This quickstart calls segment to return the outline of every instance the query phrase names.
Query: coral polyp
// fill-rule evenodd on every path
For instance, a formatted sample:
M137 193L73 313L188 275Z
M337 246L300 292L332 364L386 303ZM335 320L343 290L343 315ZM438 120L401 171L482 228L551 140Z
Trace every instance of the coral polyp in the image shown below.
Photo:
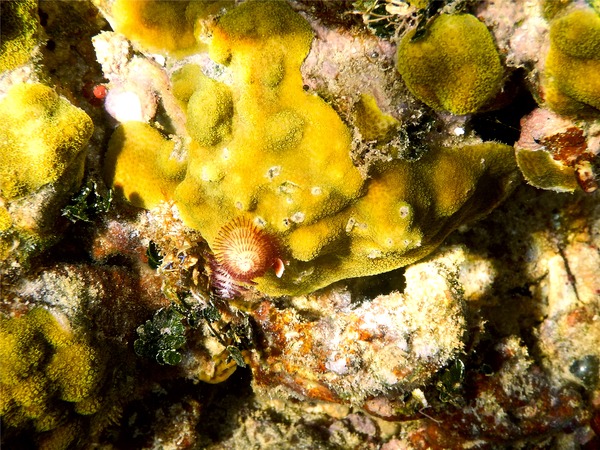
M255 225L248 219L244 217L239 217L225 225L219 232L215 241L214 250L215 257L218 263L234 280L246 282L263 275L272 267L279 265L278 249L273 239L266 232Z

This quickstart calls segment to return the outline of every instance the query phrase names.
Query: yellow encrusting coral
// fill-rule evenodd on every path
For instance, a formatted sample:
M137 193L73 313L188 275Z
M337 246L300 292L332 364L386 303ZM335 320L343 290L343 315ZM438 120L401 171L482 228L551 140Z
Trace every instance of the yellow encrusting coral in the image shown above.
M14 85L0 102L0 197L0 261L5 261L10 257L22 263L33 253L48 245L55 237L53 226L70 197L79 187L83 177L86 153L85 148L93 130L92 120L85 112L74 106L66 99L60 96L51 88L41 84L22 84Z
M368 94L361 94L360 98L354 107L354 119L356 127L359 129L362 138L367 141L384 141L398 131L400 125L399 121L390 115L382 112L379 107L374 97Z
M0 2L0 12L1 16L0 33L0 72L13 69L25 63L30 59L35 48L38 42L36 38L39 22L37 11L37 6L38 2L35 0L22 0L18 1L4 1Z
M189 134L198 137L189 152L189 163L186 177L176 191L176 198L186 222L201 231L211 243L223 224L241 214L251 211L258 224L276 232L286 233L297 223L309 224L344 207L361 192L363 178L351 162L349 154L350 134L334 110L320 98L303 90L300 66L308 52L313 33L306 22L282 2L251 2L235 9L223 17L214 31L210 51L214 59L229 66L233 75L232 94L227 94L229 87L202 79L191 96L187 108ZM205 208L220 210L219 216L198 213ZM211 134L206 124L216 125ZM304 161L299 161L298 155L304 155ZM197 78L196 71L187 70ZM192 105L195 96L200 99Z
M47 184L56 182L70 172L78 172L82 177L85 157L84 148L92 133L93 125L91 120L84 111L74 106L67 100L61 97L51 88L41 84L23 84L15 85L0 103L0 161L0 193L6 199L11 199L29 194Z
M469 14L448 15L444 14L436 18L423 37L415 38L416 29L405 35L399 43L397 54L397 68L408 88L415 96L432 108L457 114L465 114L474 113L491 100L499 91L502 85L504 71L493 38L487 27L474 16Z
M435 144L419 161L394 160L372 166L369 178L352 163L350 131L330 105L304 88L300 67L309 50L313 36L309 24L284 2L247 2L226 13L215 26L209 52L214 61L227 66L227 84L209 79L198 66L186 65L173 76L173 92L187 113L187 129L192 141L187 147L185 178L175 187L173 197L186 224L200 231L213 250L219 233L230 221L240 218L251 221L278 242L287 268L280 279L270 272L256 279L258 289L270 295L307 293L341 279L380 273L411 263L432 251L448 233L464 222L487 213L509 193L517 176L512 147L494 142L449 148ZM136 204L150 204L147 198L159 199L154 188L162 178L163 165L152 156L137 150L118 133L111 140L107 169L133 175L112 183L123 186L129 199L134 191L143 199ZM374 100L365 95L356 119L367 138L385 139L397 128L397 120L382 113ZM146 128L147 148L160 148L164 139Z
M548 189L560 192L574 192L578 187L577 181L572 167L567 166L553 159L550 153L543 151L530 151L519 149L516 154L517 162L527 182L532 185L541 189Z
M549 107L560 114L597 114L600 109L600 16L591 9L575 9L567 14L556 18L551 22L550 33L550 49L546 59L543 83L544 91L544 98Z
M104 380L104 370L105 364L102 353L94 347L85 339L74 332L64 317L57 317L44 308L35 308L24 316L11 318L0 315L0 387L2 391L0 398L0 414L6 427L23 427L30 423L37 432L44 432L44 438L52 440L53 431L57 430L57 438L63 435L64 427L68 417L76 410L78 415L90 415L98 411L101 403L100 389ZM77 408L78 403L85 404L86 408ZM66 448L70 442L64 446L56 448Z
M9 212L8 211L5 206L0 206L0 233L6 231L11 227L12 223L12 219Z
M305 261L291 261L281 283L273 275L257 280L259 289L279 294L290 292L305 292L319 288L339 279L377 274L407 265L422 258L434 250L449 233L465 221L472 220L489 212L512 190L517 181L516 167L511 146L495 143L485 143L451 148L433 148L419 161L396 160L383 164L369 183L365 195L344 210L312 226L299 228L292 232L286 241L294 256Z
M187 130L190 136L194 141L203 146L212 146L220 143L231 134L233 111L233 103L231 91L225 84L216 81L204 75L198 66L188 65L173 75L173 90L187 113Z
M198 42L196 34L202 26L200 22L218 13L220 9L232 5L232 0L201 0L191 1L139 0L134 1L124 0L117 0L112 4L111 13L114 19L114 26L116 31L139 43L143 48L152 51L164 52L178 54L184 54L203 48L202 44Z
M150 209L156 206L162 201L171 199L175 188L184 175L185 165L173 154L175 143L163 137L161 133L147 124L140 122L126 122L119 126L113 134L109 146L105 159L105 178L108 184L113 186L119 194L125 197L134 205Z

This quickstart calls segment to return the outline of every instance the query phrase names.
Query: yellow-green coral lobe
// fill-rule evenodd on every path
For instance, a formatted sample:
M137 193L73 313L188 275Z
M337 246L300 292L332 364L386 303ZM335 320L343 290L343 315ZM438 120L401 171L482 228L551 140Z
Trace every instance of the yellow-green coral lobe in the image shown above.
M2 393L0 404L0 413L3 417L3 424L9 427L21 427L29 423L40 433L56 429L64 422L73 405L79 402L98 403L98 391L103 380L103 363L100 353L83 338L76 335L66 322L59 319L45 309L37 308L23 316L12 318L0 316L0 386Z
M37 44L36 36L38 31L37 0L20 0L18 1L4 1L0 2L0 12L1 16L0 31L0 72L13 69L25 63L31 58L33 50Z
M554 160L548 152L544 151L533 151L520 149L516 155L518 165L528 183L539 188L553 190L559 192L574 192L578 186L573 168L564 165Z
M454 114L466 114L476 112L496 95L502 86L504 71L492 37L487 27L474 16L467 14L441 15L431 25L424 37L413 40L415 31L409 32L400 42L397 54L397 68L408 88L419 99L434 109L448 111Z
M257 280L259 289L272 294L281 294L312 291L340 279L377 274L409 264L422 258L434 250L449 233L461 224L486 214L508 195L518 180L512 147L495 142L451 148L433 148L419 161L395 161L385 164L380 173L371 179L365 195L343 211L308 228L299 228L289 236L288 242L291 248L313 247L315 239L320 245L307 262L293 261L287 266L283 282L271 276Z
M31 254L49 245L56 237L54 223L73 192L78 189L84 174L87 143L93 131L92 121L86 113L45 85L20 83L12 87L0 103L0 196L4 202L0 209L0 262L10 258L25 263ZM32 208L28 205L38 205Z
M313 33L307 23L282 2L248 2L224 16L215 30L210 49L211 54L226 61L233 73L232 97L222 96L220 110L235 111L231 118L232 133L226 144L207 146L205 141L192 148L186 178L177 190L176 197L186 221L201 230L210 241L226 219L230 220L243 211L251 211L271 228L279 232L287 232L295 221L309 223L342 207L359 193L364 180L352 164L349 154L350 134L336 113L322 99L304 91L299 68L309 49ZM222 211L219 218L199 212L209 205ZM274 67L283 67L281 80L274 82ZM187 125L192 137L197 124L193 121ZM233 110L228 106L229 98L233 98ZM321 190L322 195L314 195L315 187Z
M84 155L83 151L93 130L92 120L83 111L75 107L49 87L39 84L20 84L13 87L0 103L0 158L3 162L0 166L0 190L3 196L8 199L29 194L47 184L57 182L67 171L83 172Z
M546 59L544 79L545 100L552 109L561 114L582 114L597 113L600 108L600 16L590 9L577 9L565 15L557 18L551 23L550 34L550 50Z
M550 34L551 41L559 51L575 58L588 59L600 59L600 19L597 14L590 10L576 10L566 16L556 19L552 24Z
M398 129L400 125L399 121L390 115L382 112L379 107L374 97L368 94L362 94L354 109L355 124L359 130L363 139L370 141L375 141L384 140L389 136L394 134Z
M196 44L193 32L193 25L186 16L186 10L190 2L186 1L171 2L151 0L139 0L135 1L117 0L113 5L111 11L115 21L115 30L138 42L150 50L171 51L194 48Z
M233 103L230 89L224 84L211 79L201 74L196 74L195 88L185 103L187 115L187 130L191 138L201 145L206 146L212 146L222 142L231 134L233 111ZM186 98L185 92L182 101Z
M105 171L104 176L107 184L114 186L117 192L138 207L152 208L162 201L170 200L177 185L185 173L185 166L173 154L175 144L162 136L160 132L149 125L141 122L126 122L119 126L111 137L108 150L105 159Z
M182 0L116 0L110 8L114 21L115 31L123 34L146 50L163 53L167 53L177 56L183 56L192 52L205 49L205 44L201 43L200 35L211 17L219 13L222 9L232 6L233 0L194 0L190 1Z

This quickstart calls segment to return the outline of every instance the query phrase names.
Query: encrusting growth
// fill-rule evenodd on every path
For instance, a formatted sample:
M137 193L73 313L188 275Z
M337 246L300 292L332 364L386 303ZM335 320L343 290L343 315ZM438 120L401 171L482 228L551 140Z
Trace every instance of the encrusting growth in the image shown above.
M376 164L367 173L355 166L351 157L352 132L332 107L321 98L305 88L300 68L310 49L313 33L309 23L282 1L246 2L226 12L213 27L208 54L227 74L218 81L210 78L201 66L185 65L172 75L172 92L187 115L184 158L175 177L167 179L174 161L167 156L166 139L156 132L153 138L148 124L124 123L111 139L105 172L124 175L107 176L107 182L123 190L124 196L137 205L147 207L161 200L174 200L185 224L199 231L214 253L221 269L213 270L213 286L226 293L228 288L252 279L259 291L271 295L291 295L311 292L340 279L377 274L409 264L429 254L453 230L466 221L485 215L509 194L518 177L512 147L494 142L448 147L435 143L419 161L393 160ZM460 91L449 91L447 99L463 113L478 108L498 91L503 74L494 45L485 26L472 16L438 19L453 24L450 29L459 36L470 30L484 42L475 39L468 48L480 56L476 69L484 65L487 75L464 81ZM237 248L239 237L231 237L232 230L251 223L243 240L256 233L256 224L275 241L286 257L285 274L280 278L266 268L273 267L273 259L258 263L253 253ZM366 139L379 139L379 133L392 133L397 125L394 118L381 115L366 96L364 112L356 118ZM149 139L144 152L133 138L140 127ZM373 117L383 122L374 128L363 122Z
M71 429L68 434L64 428L67 417L88 416L97 412L103 406L100 392L104 379L105 362L101 353L86 340L75 334L64 317L58 317L43 308L35 308L25 315L17 318L0 317L0 385L2 392L0 399L0 413L7 428L32 425L36 432L41 432L40 438L53 441L67 437L75 439L76 429ZM67 426L76 428L78 420L71 420ZM67 448L67 444L51 448Z
M551 22L550 31L550 50L547 56L543 84L545 92L545 100L551 109L561 114L578 115L598 114L600 107L600 16L594 11L590 9L575 9L567 14L556 18Z
M415 38L416 30L408 33L400 42L397 54L397 68L408 88L415 96L432 108L457 114L467 114L476 112L496 95L502 86L504 71L491 34L485 25L474 16L469 14L448 15L444 14L437 17L423 37Z
M67 99L60 96L51 88L42 84L19 83L13 86L0 103L0 262L12 257L24 261L34 249L40 250L50 244L54 236L53 226L70 197L80 186L84 173L87 143L93 132L93 122L84 111L72 105Z

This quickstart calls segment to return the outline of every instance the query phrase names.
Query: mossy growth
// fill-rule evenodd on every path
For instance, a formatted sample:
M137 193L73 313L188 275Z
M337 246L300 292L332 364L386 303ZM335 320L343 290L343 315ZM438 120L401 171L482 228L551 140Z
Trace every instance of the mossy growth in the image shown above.
M134 348L137 355L154 359L160 364L175 365L180 363L182 358L180 349L186 342L185 331L185 327L182 321L185 316L174 308L160 308L155 314L152 320L148 320L137 328L138 339L134 342Z
M487 213L508 194L518 176L512 147L495 143L449 148L433 146L419 160L380 163L367 178L351 161L351 132L328 103L304 89L300 68L312 42L312 31L307 22L284 2L250 2L243 3L223 16L214 29L209 54L216 62L226 65L231 81L226 85L207 79L198 66L185 66L174 76L173 91L187 111L187 127L193 142L188 146L185 176L172 195L187 226L197 229L213 249L220 230L232 220L245 216L277 241L287 265L282 279L271 273L256 279L258 289L273 296L312 292L337 280L385 272L413 262L431 252L445 236L462 223ZM150 140L137 151L130 151L146 132L132 134L129 145L119 132L112 138L106 170L126 174L114 186L122 185L127 197L140 206L153 204L165 166L144 149L159 147L166 141L159 134L147 132ZM359 120L365 133L378 139L396 129L396 120L383 114L374 101L365 96Z
M502 86L504 71L493 38L487 27L474 16L469 14L448 15L444 14L436 18L422 37L415 38L416 29L407 33L399 43L397 54L397 68L405 83L413 95L435 110L446 111L455 114L467 114L476 112L494 98Z
M112 190L108 190L104 192L100 192L101 190L96 182L90 180L71 200L68 205L62 209L62 215L68 218L71 222L75 223L79 221L86 222L92 222L95 217L100 214L105 213L109 210L112 202Z
M203 44L198 42L196 38L196 32L200 32L202 27L202 21L218 13L221 9L232 5L232 0L200 0L194 1L150 0L116 0L112 5L110 13L113 17L115 30L136 42L144 49L164 53L170 53L176 56L184 55L203 48Z
M546 61L543 81L544 93L544 98L549 107L560 114L573 115L597 115L600 108L600 16L591 9L575 9L565 15L560 16L553 20L550 27L550 48Z
M38 34L39 20L37 12L37 6L38 2L35 0L21 0L19 1L4 1L0 2L0 13L1 17L0 36L0 72L13 69L27 62L31 57L38 42Z
M6 431L34 429L41 442L60 442L59 446L52 448L67 448L75 437L77 416L88 416L99 411L102 403L100 392L105 376L105 356L84 337L74 332L65 318L57 316L42 308L34 308L24 316L10 318L0 315L0 387L2 391L0 398L0 415Z

